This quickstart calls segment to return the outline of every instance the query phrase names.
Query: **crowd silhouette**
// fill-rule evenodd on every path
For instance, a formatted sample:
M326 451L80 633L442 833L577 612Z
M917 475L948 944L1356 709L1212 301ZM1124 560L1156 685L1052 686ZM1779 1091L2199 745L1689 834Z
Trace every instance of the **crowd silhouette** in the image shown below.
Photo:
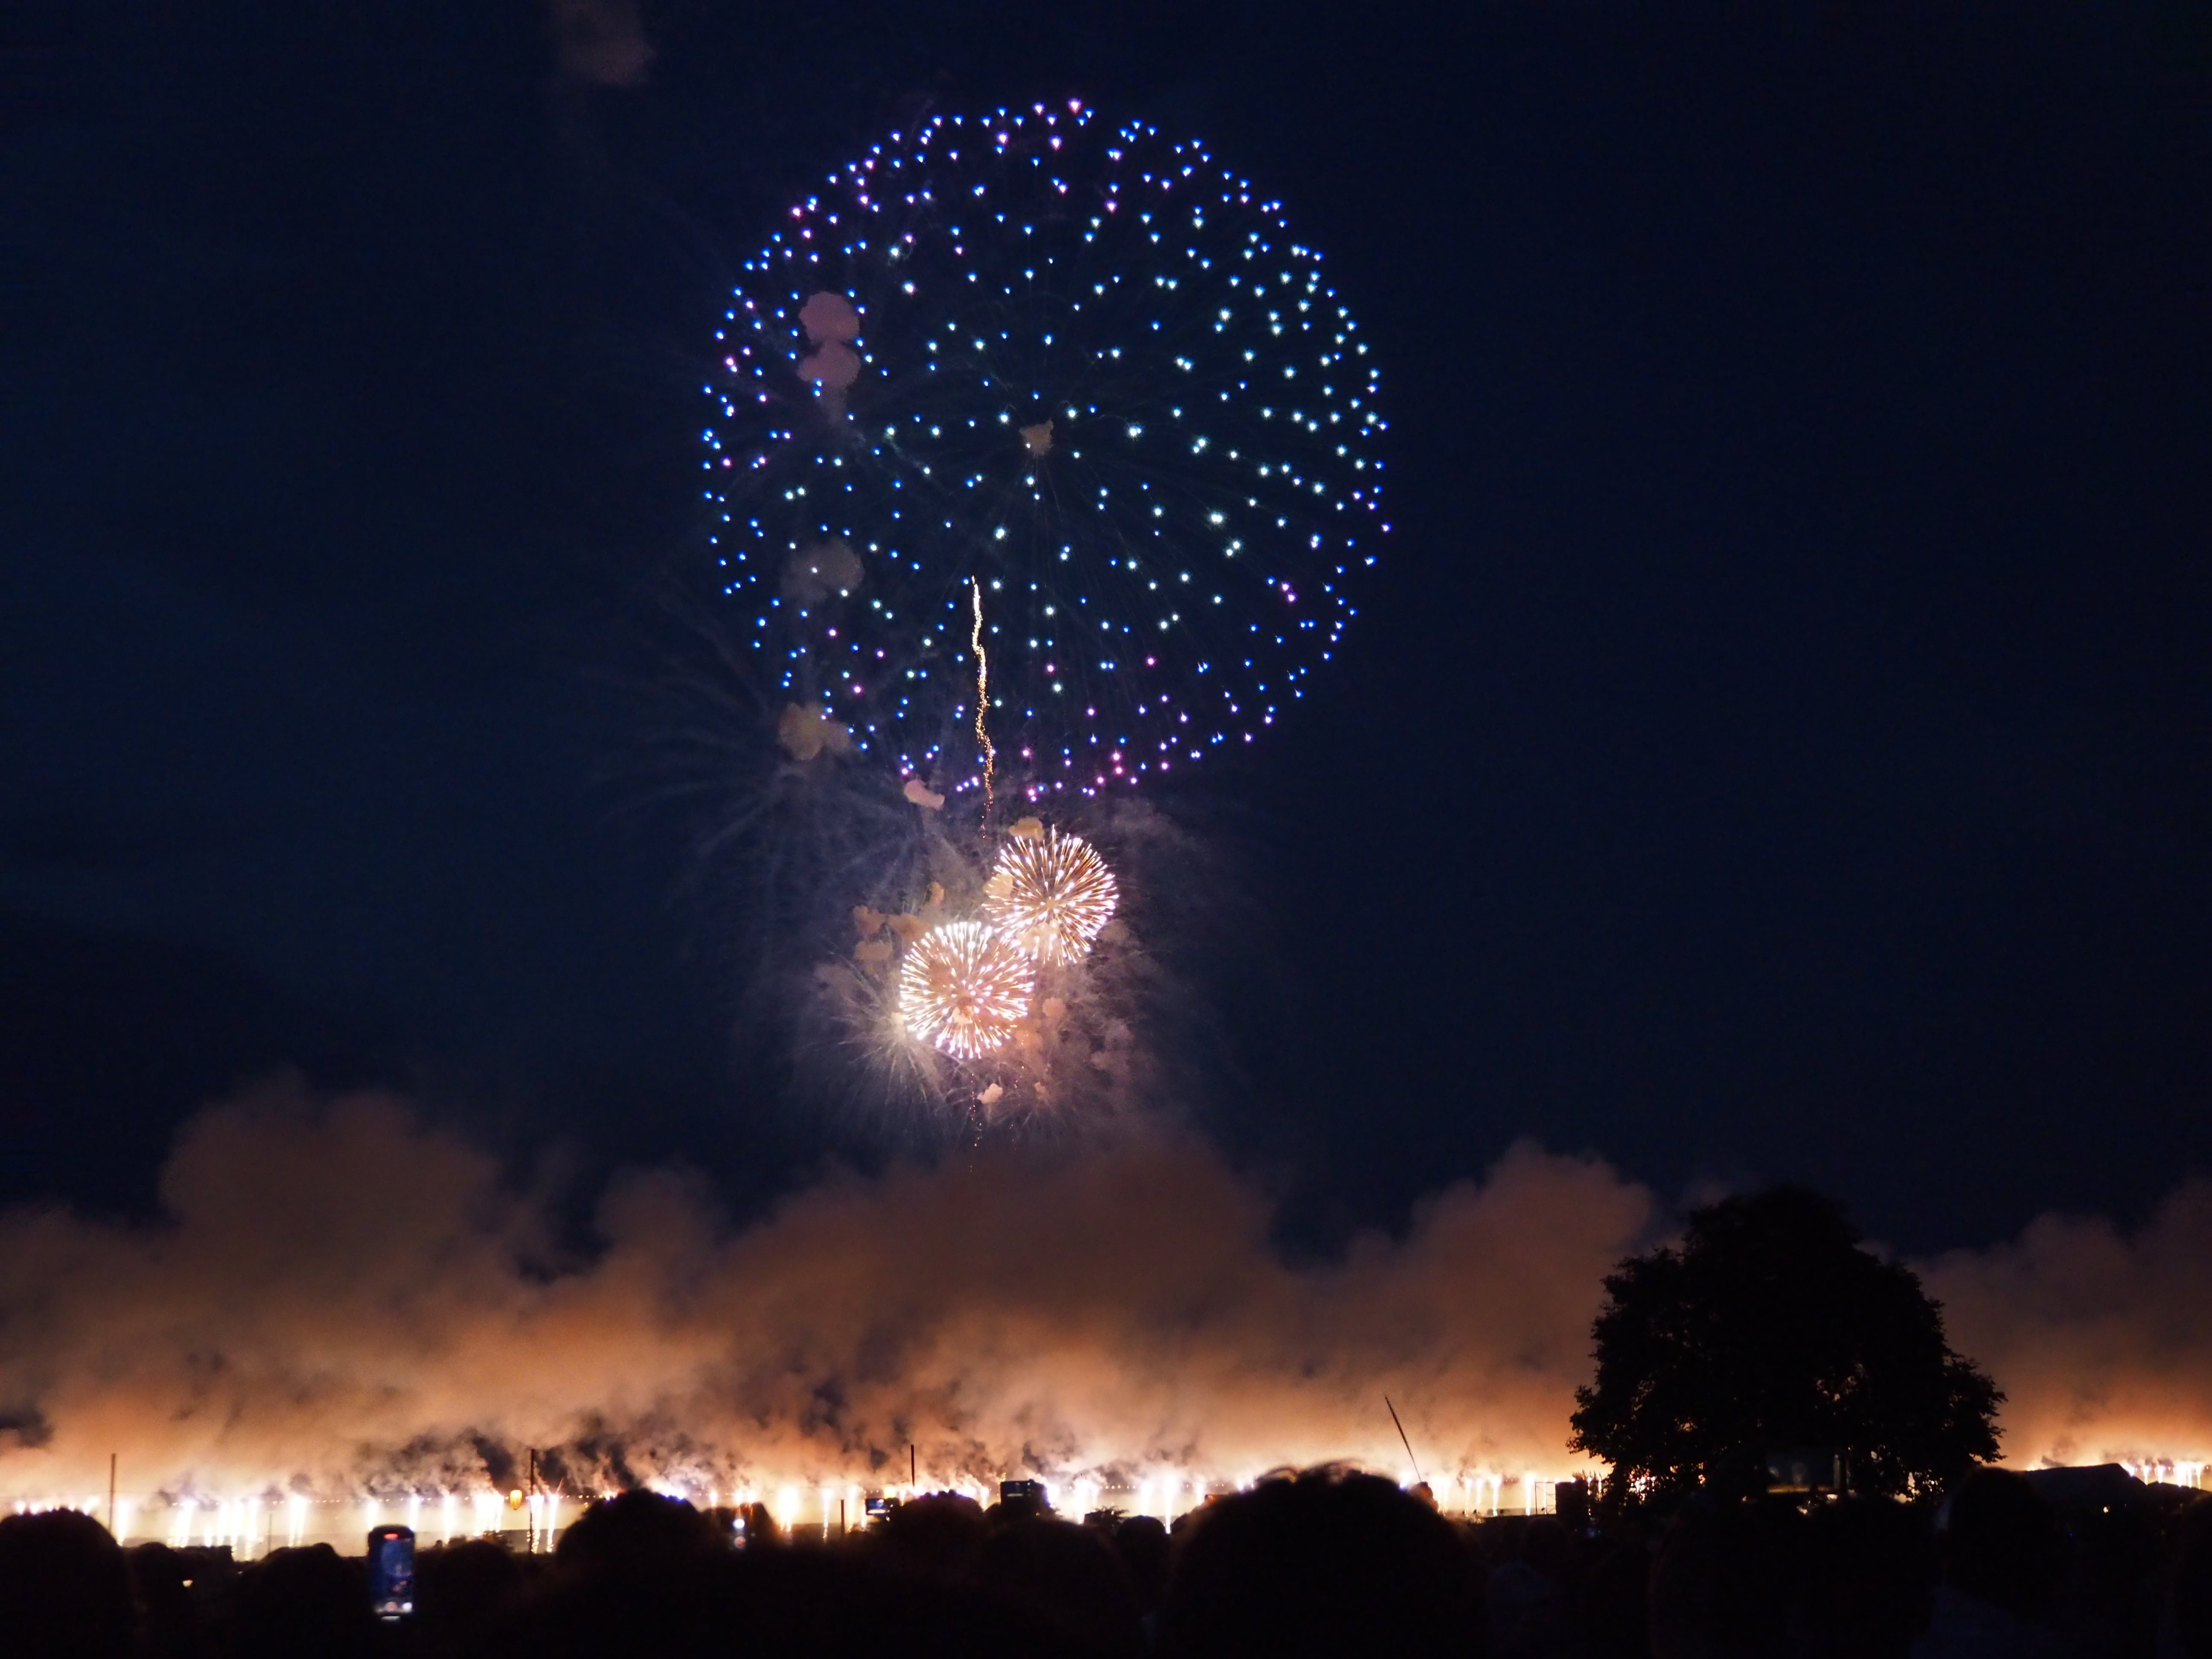
M988 1510L962 1496L927 1496L844 1538L781 1540L764 1511L706 1510L644 1491L592 1504L546 1555L518 1554L489 1540L428 1547L417 1555L415 1615L389 1623L373 1617L362 1564L324 1545L283 1549L241 1567L220 1551L118 1546L97 1520L66 1510L0 1519L0 1652L26 1659L604 1659L610 1655L1033 1655L1079 1659L1396 1655L1531 1659L2212 1659L2212 1498L2176 1488L2088 1486L2054 1504L2019 1474L1982 1468L1937 1503L1819 1496L1723 1501L1701 1493L1577 1527L1550 1516L1456 1522L1386 1480L1335 1468L1277 1476L1210 1502L1175 1523L1106 1511L1068 1521L1020 1494Z

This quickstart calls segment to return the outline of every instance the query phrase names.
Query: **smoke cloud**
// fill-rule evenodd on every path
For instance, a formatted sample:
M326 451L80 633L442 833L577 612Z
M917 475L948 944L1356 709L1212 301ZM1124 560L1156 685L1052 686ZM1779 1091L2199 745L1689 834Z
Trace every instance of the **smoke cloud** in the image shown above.
M2032 1223L2016 1241L1986 1250L1953 1252L1928 1265L1923 1273L1930 1290L1945 1303L1953 1345L1976 1358L2009 1395L2002 1413L2005 1460L2015 1465L2205 1461L2212 1447L2212 1182L2195 1178L2177 1188L2132 1237L2105 1218L2045 1216Z
M1396 1473L1405 1463L1382 1401L1391 1396L1429 1475L1576 1472L1564 1443L1605 1270L1664 1224L1652 1194L1602 1164L1517 1146L1481 1181L1451 1185L1420 1204L1402 1238L1366 1237L1333 1263L1292 1266L1270 1244L1271 1203L1200 1142L1165 1133L1016 1152L819 1184L747 1227L728 1226L696 1178L651 1170L617 1177L601 1199L592 1250L564 1251L545 1194L514 1185L495 1161L386 1095L319 1099L283 1085L206 1112L187 1127L162 1177L161 1223L125 1226L47 1208L0 1216L0 1494L94 1491L119 1449L131 1489L171 1492L435 1491L507 1485L522 1447L548 1448L570 1491L653 1480L718 1486L903 1481L911 1442L925 1479L1244 1477L1277 1464L1351 1456ZM2009 1461L2189 1455L2212 1441L2203 1311L2212 1298L2212 1185L2190 1184L2133 1239L2101 1223L2042 1219L2012 1244L1945 1256L1926 1269L1961 1346L2006 1387Z
M142 1491L467 1486L520 1446L557 1447L579 1480L902 1480L911 1441L927 1479L1177 1470L1234 1477L1286 1462L1350 1455L1402 1467L1381 1395L1392 1395L1428 1468L1557 1471L1602 1270L1650 1229L1650 1198L1600 1165L1516 1148L1482 1183L1453 1186L1425 1203L1403 1242L1370 1239L1328 1267L1287 1267L1267 1243L1271 1206L1207 1150L1188 1139L1132 1138L1105 1148L1036 1150L819 1186L743 1231L724 1228L698 1182L662 1172L617 1178L597 1213L603 1247L584 1261L559 1258L542 1201L504 1184L494 1162L385 1096L315 1101L282 1087L206 1112L186 1129L161 1184L166 1223L133 1229L47 1210L1 1220L0 1491L93 1490L118 1446Z
M612 88L634 88L643 82L655 51L646 37L638 0L546 0L546 14L562 74L579 82Z

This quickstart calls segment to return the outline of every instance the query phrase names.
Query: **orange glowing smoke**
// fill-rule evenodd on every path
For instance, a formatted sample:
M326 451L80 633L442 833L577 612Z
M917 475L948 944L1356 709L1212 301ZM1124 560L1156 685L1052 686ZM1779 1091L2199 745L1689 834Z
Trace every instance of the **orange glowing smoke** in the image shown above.
M1382 1397L1395 1401L1425 1472L1450 1507L1540 1507L1543 1482L1575 1469L1564 1448L1575 1386L1589 1379L1590 1325L1613 1263L1666 1237L1654 1194L1601 1163L1515 1147L1484 1178L1451 1183L1331 1261L1289 1262L1273 1246L1274 1205L1202 1143L1158 1127L1081 1148L986 1148L939 1166L827 1181L736 1225L696 1174L631 1170L599 1194L587 1248L568 1243L550 1194L389 1096L311 1097L294 1085L208 1110L184 1127L161 1180L159 1218L127 1224L40 1206L0 1215L0 1499L104 1498L111 1450L143 1528L239 1526L286 1535L293 1493L346 1502L355 1539L364 1498L403 1506L422 1494L427 1528L453 1492L461 1528L477 1495L523 1484L525 1448L560 1449L571 1495L641 1480L699 1491L903 1483L912 1443L925 1484L978 1490L1005 1474L1177 1494L1283 1465L1348 1457L1409 1474ZM2006 1460L2154 1462L2178 1479L2212 1451L2212 1183L2189 1182L2140 1230L2051 1218L2009 1243L1921 1264L1958 1345L2005 1388Z

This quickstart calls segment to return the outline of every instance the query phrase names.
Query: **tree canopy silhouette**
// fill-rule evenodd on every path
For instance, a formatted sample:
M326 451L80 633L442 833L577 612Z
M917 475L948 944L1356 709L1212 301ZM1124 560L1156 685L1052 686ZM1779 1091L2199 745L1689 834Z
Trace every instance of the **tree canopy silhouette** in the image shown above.
M1739 1492L1764 1487L1767 1454L1784 1448L1832 1447L1845 1454L1856 1490L1892 1494L1953 1480L1996 1453L1996 1406L2003 1397L1987 1376L1948 1346L1940 1309L1910 1269L1867 1252L1838 1204L1808 1189L1785 1187L1693 1211L1682 1244L1626 1260L1604 1281L1608 1298L1594 1324L1595 1382L1579 1389L1570 1445L1611 1464L1618 1491L1645 1480L1667 1488L1701 1484Z

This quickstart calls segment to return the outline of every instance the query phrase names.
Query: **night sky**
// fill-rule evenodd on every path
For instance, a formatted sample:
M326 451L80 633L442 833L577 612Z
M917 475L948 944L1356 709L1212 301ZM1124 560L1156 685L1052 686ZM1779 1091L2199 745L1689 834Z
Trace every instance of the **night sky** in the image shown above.
M0 1192L143 1211L169 1138L194 1108L287 1067L325 1087L390 1084L518 1158L689 1162L744 1205L870 1146L782 1109L733 1027L742 1001L687 826L657 808L669 714L656 664L705 586L695 474L713 327L733 272L793 195L915 113L1071 96L1197 137L1286 204L1381 354L1394 432L1391 552L1346 651L1266 743L1160 795L1237 888L1178 951L1224 1030L1197 1114L1324 1239L1486 1166L1517 1138L1604 1158L1672 1198L1784 1178L1836 1193L1874 1234L1915 1251L1997 1238L2048 1207L2138 1217L2182 1176L2212 1167L2212 17L2200 3L1250 6L591 4L43 3L17 9L0 40Z

